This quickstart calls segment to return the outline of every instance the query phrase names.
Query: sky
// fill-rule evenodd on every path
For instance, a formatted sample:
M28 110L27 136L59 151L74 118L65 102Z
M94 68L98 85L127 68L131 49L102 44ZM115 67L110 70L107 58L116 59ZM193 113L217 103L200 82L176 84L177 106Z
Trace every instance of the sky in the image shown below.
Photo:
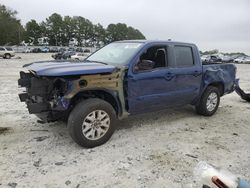
M195 43L202 51L206 50L217 49L223 52L243 52L250 55L250 0L0 0L0 4L3 4L19 12L17 16L21 20L23 25L31 19L35 19L39 22L43 21L47 17L56 12L64 16L81 16L90 20L95 24L100 23L105 27L111 23L125 23L130 26L137 28L149 39L165 40L170 39L174 41L178 41Z

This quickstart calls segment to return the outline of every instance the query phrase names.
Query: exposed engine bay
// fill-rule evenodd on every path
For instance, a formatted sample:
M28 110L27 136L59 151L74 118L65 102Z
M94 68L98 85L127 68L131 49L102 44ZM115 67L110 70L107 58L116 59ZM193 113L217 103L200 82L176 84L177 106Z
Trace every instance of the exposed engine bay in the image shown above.
M60 117L55 117L55 113L53 119L51 115L52 110L59 111L65 110L66 104L61 100L60 100L67 90L68 89L69 79L62 78L58 77L37 77L35 74L31 73L20 72L20 78L18 81L19 86L27 88L25 89L27 90L23 93L19 94L19 97L22 102L26 102L29 112L29 113L34 114L40 114L40 113L48 118L48 120L57 119Z

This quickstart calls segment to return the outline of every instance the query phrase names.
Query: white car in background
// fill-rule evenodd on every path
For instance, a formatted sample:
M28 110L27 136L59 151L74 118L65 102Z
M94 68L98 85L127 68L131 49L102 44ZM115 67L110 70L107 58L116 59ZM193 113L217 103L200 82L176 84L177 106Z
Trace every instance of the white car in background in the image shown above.
M223 63L228 63L233 62L234 58L230 56L224 55L220 57L222 58L221 59Z
M235 59L234 60L235 63L250 63L250 57L246 56L241 56L243 57L239 57Z
M250 57L245 57L243 61L245 63L250 64Z
M2 57L6 59L10 59L10 58L15 56L15 52L12 48L8 47L0 47L0 57Z
M71 60L76 60L83 61L87 56L83 53L76 53L76 54L71 56Z
M22 52L25 53L31 53L33 51L29 48L25 48L25 50L24 48Z
M207 55L202 55L201 57L201 61L204 62L208 61L209 60L209 56Z

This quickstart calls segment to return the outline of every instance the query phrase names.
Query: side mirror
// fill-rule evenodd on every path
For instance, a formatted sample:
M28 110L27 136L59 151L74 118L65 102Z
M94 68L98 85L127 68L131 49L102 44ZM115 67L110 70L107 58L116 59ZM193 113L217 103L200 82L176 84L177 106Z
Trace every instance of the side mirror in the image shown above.
M152 70L154 68L155 64L155 62L150 60L140 60L136 65L134 69L137 73L139 71Z

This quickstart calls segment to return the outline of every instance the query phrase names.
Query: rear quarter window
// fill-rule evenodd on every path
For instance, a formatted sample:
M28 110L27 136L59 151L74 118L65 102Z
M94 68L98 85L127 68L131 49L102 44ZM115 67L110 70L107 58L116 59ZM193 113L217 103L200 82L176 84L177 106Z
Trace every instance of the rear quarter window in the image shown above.
M1 47L0 46L0 51L5 51L5 49Z
M185 67L192 66L194 65L194 61L193 56L192 48L187 46L175 46L174 49L174 53L176 65L176 67Z

